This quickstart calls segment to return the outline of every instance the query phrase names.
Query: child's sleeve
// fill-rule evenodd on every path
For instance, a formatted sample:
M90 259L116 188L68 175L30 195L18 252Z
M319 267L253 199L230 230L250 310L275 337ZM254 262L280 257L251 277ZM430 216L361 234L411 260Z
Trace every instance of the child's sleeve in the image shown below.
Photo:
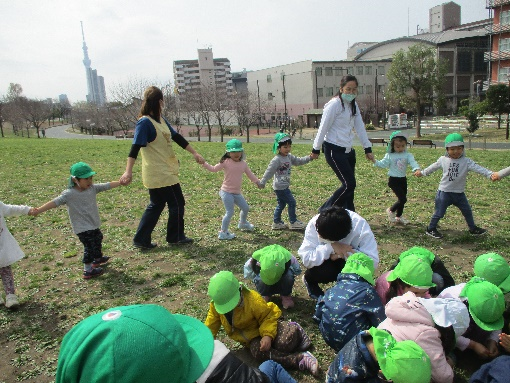
M205 161L202 165L203 168L211 172L217 172L225 168L224 167L225 162L221 163L219 163L213 166L206 162Z
M420 167L419 165L412 154L410 153L408 153L408 158L409 166L411 167L412 171L415 171L420 169Z
M93 184L94 189L96 192L97 193L105 191L111 189L110 182L106 183Z
M437 161L429 166L425 169L421 171L421 172L423 176L427 176L436 171L442 168L441 159L444 157L440 157Z
M276 304L271 302L267 303L258 293L254 292L249 292L252 296L251 300L252 308L252 312L254 316L259 324L259 334L261 337L268 336L275 340L277 333L277 320L282 315L281 311Z
M388 153L386 153L384 157L381 160L374 162L373 166L383 168L388 168L390 165L391 161L390 157Z
M294 276L301 274L302 271L298 261L295 256L292 255L290 267L289 267Z
M247 279L253 280L256 276L251 266L251 262L252 258L249 258L244 265L244 270L243 268L244 274L244 278Z
M291 160L291 164L297 166L303 165L308 163L313 160L312 159L310 156L297 157L291 154L289 154L289 156Z
M210 302L210 304L209 308L205 322L205 325L209 328L212 333L213 337L217 337L216 336L221 326L221 321L220 316L216 310L215 310L213 302Z
M20 205L12 205L4 204L0 202L0 208L2 212L3 216L16 216L27 215L30 210L30 206Z
M502 178L506 177L510 175L510 166L506 168L499 171L498 173L500 178Z
M278 167L279 161L277 157L274 157L270 162L263 176L260 181L262 186L266 186L265 185L269 179L273 177L276 172Z
M477 163L470 159L468 159L468 169L469 171L473 171L482 175L488 178L490 177L493 172L490 170L482 166L477 164Z

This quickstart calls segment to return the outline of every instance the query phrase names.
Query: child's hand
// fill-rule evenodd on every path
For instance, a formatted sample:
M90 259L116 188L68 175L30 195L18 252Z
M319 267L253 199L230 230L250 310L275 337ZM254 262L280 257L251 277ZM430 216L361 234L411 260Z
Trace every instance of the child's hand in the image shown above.
M333 247L334 252L338 255L336 259L342 258L347 259L347 257L350 253L354 253L354 249L350 245L337 242L335 242L330 245Z
M497 344L497 342L491 339L487 342L487 348L489 352L489 357L491 358L495 358L497 355L498 357L499 352Z
M508 352L510 352L510 335L504 334L506 333L502 333L499 335L500 345Z
M483 359L485 359L489 358L490 354L490 351L484 346L482 344L472 340L470 342L469 348L471 348L477 355Z
M38 209L36 208L32 208L34 207L30 208L29 212L28 213L29 216L37 216L38 212Z
M497 181L501 179L498 173L499 172L493 172L490 177L492 181Z
M261 352L268 351L271 347L272 338L266 335L267 336L262 337L260 343L260 350Z
M310 153L310 158L311 156L312 160L318 159L319 155L319 154L314 153Z
M197 163L199 164L203 164L205 161L203 157L199 154L198 153L194 155L194 157Z
M418 177L422 177L423 175L420 169L419 169L414 172L414 176Z
M261 189L265 188L265 185L261 183L260 179L257 183L258 188Z
M367 159L368 160L374 162L375 160L374 154L372 153L366 153L365 155Z

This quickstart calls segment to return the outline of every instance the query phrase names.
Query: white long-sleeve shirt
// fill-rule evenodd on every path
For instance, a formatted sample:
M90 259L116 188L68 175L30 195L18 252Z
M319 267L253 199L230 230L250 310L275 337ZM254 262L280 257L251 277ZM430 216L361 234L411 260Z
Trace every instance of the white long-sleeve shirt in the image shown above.
M0 267L6 267L23 258L24 254L18 243L9 231L6 225L5 217L27 215L31 207L22 205L10 205L0 202Z

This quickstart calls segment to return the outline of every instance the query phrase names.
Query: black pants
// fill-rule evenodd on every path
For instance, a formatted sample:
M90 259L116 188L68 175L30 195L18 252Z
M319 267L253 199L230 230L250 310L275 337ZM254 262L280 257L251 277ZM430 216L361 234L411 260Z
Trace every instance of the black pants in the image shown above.
M324 294L323 290L319 287L319 283L328 283L336 281L339 273L341 272L344 267L346 263L343 258L333 261L330 259L325 260L321 265L317 266L311 268L306 270L304 276L308 285L309 289L317 295L322 295Z
M395 212L397 217L402 216L405 203L407 202L407 177L393 177L389 176L388 185L395 194L398 200L390 207L390 211Z
M94 230L90 230L76 234L85 247L84 248L83 263L86 264L92 263L93 259L98 259L102 257L102 243L103 235L100 229L96 229Z

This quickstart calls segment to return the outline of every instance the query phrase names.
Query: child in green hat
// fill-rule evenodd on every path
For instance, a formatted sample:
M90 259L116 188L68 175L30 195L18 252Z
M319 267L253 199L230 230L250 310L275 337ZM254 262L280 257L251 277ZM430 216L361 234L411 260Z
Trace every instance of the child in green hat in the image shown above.
M327 372L326 383L373 382L414 383L431 383L431 364L429 358L422 348L413 341L409 340L397 342L389 332L372 327L359 333L348 342L338 353Z
M253 231L255 226L247 221L249 206L241 192L242 179L244 173L257 186L261 187L259 179L253 173L250 169L248 164L244 159L245 156L241 141L233 138L226 143L226 151L219 163L213 166L206 162L201 165L211 172L215 172L224 171L224 179L219 194L226 211L222 219L221 229L218 235L218 239L223 240L230 240L235 238L235 234L228 231L230 222L234 214L234 206L237 205L240 209L240 217L238 227L240 230Z
M244 266L244 277L252 279L258 291L268 303L272 295L279 294L281 297L283 309L294 308L294 302L291 296L296 275L301 274L301 269L297 260L287 249L277 244L273 244L265 247L254 252L251 258L247 260Z
M270 162L260 182L263 188L268 180L274 176L272 185L277 199L277 205L274 211L272 230L279 230L289 228L292 230L302 230L307 226L296 218L296 201L290 189L290 180L292 165L297 166L309 163L312 159L311 155L301 157L297 157L291 154L292 139L287 133L276 133L274 138L273 151L276 155ZM289 226L282 221L282 214L286 205L288 208Z
M352 338L362 330L378 325L386 318L383 305L374 287L374 270L373 259L362 253L355 253L347 258L346 263L342 271L338 276L336 284L325 292L318 300L313 318L318 324L321 333L326 343L337 352Z
M249 289L243 284L229 271L220 271L211 278L208 289L211 301L205 323L215 338L221 326L230 338L249 348L252 355L257 361L273 360L281 364L284 368L304 370L308 370L314 375L318 375L319 369L317 360L311 353L306 351L311 345L310 339L298 323L278 321L283 312L272 302L266 302L258 292Z
M440 239L444 236L437 229L437 225L440 219L444 217L447 209L451 204L459 208L463 215L469 228L469 233L473 235L481 235L486 233L486 230L475 225L472 210L465 194L466 183L468 172L473 171L486 177L490 178L493 172L479 165L472 160L464 155L464 143L462 135L458 133L451 133L445 139L446 154L442 156L433 164L422 171L418 170L414 173L416 177L427 176L442 168L442 176L435 199L435 209L430 222L426 230L426 234L434 238Z
M409 222L403 215L404 206L407 201L407 183L406 170L409 165L413 171L421 169L413 155L407 151L407 137L405 133L401 131L395 131L390 136L390 142L387 147L387 152L382 160L378 161L373 159L374 166L382 168L388 168L388 185L397 197L397 201L390 207L386 211L390 223L408 224Z
M83 278L88 279L96 277L102 274L103 270L100 265L105 264L111 258L103 255L102 248L103 235L100 229L101 222L100 221L97 200L97 193L112 189L121 185L120 181L113 181L106 183L94 184L93 177L96 174L89 165L83 162L79 162L72 165L70 169L70 176L68 179L68 188L58 197L36 209L36 215L65 204L67 209L73 230L84 246L83 262L84 266Z

